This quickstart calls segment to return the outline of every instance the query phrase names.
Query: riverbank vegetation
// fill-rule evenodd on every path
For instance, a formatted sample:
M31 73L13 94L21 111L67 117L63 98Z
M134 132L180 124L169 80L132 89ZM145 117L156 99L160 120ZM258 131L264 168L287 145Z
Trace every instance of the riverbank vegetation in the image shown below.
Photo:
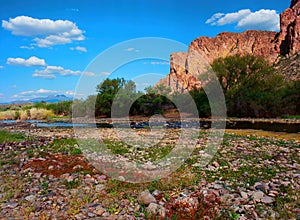
M205 86L200 89L195 88L188 93L171 93L171 90L162 85L146 88L144 93L140 91L136 91L136 86L134 82L130 80L128 81L123 78L110 79L108 78L98 85L96 89L98 95L92 95L83 100L68 101L57 103L48 103L42 102L29 105L17 105L5 106L0 107L0 120L10 120L14 119L18 120L35 119L50 119L57 116L64 117L71 117L72 113L77 117L120 117L129 115L134 116L139 115L148 116L156 114L163 114L175 110L188 113L192 108L193 104L188 97L192 97L197 107L199 116L204 118L211 116L210 104L206 93ZM212 69L216 74L224 93L226 102L227 114L230 117L245 118L297 118L300 114L300 81L291 81L287 80L281 75L277 73L273 66L262 58L251 55L241 56L236 55L217 59L212 64ZM180 103L180 109L176 109L175 103Z
M262 58L251 55L241 56L236 55L217 59L212 64L212 69L215 73L221 85L225 97L228 117L247 117L256 118L297 117L300 113L300 81L290 81L284 78L284 76L277 73L275 69L267 61ZM79 116L93 115L94 114L98 117L110 117L112 112L114 116L138 115L146 115L160 114L172 109L176 108L174 103L181 103L180 112L189 112L192 107L192 103L188 101L190 95L195 102L200 117L211 117L211 112L210 105L205 88L210 86L205 84L203 89L199 89L195 88L188 93L174 93L170 94L170 89L161 85L154 87L148 87L145 94L136 91L136 87L133 81L128 81L118 78L116 79L107 79L97 86L98 95L90 96L84 101L78 101L74 103L75 107L78 111ZM94 111L90 112L90 107L95 103ZM128 112L125 106L132 106ZM216 91L207 91L213 93Z

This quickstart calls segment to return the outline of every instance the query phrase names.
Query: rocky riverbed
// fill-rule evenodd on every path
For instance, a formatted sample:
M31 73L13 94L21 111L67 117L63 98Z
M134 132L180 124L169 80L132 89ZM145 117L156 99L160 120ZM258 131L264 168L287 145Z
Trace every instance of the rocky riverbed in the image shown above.
M21 132L24 134L14 139L7 139L0 144L0 183L1 219L300 219L300 143L298 138L287 140L281 138L265 137L249 134L236 134L226 133L221 148L207 166L200 168L200 159L205 153L204 143L208 136L208 131L200 131L198 141L192 154L174 173L162 179L147 183L134 184L112 179L107 175L97 170L93 166L82 154L72 129L63 128L37 129L19 128L8 129L7 136ZM161 149L170 145L156 145L160 150L132 148L124 144L120 143L113 130L108 128L98 129L104 140L109 141L111 151L133 160L149 160L169 152ZM170 139L176 137L176 129L169 129ZM134 132L143 133L147 132L142 129Z

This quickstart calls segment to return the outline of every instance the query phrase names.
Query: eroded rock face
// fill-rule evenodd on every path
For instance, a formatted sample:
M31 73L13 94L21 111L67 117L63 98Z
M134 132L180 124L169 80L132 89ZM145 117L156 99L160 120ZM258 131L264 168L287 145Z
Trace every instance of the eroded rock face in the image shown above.
M157 85L163 85L171 88L172 91L183 92L189 91L195 87L199 88L205 83L203 80L199 81L199 76L207 70L207 65L203 60L210 64L217 58L235 55L237 54L242 55L251 54L262 57L267 60L272 64L277 63L280 59L280 57L292 57L300 51L300 0L292 0L290 8L286 9L280 16L280 31L279 33L267 31L247 31L240 33L234 33L226 32L218 34L215 38L205 37L200 37L192 41L189 46L188 53L182 52L170 54L170 72L167 77L159 81ZM292 73L290 75L297 79L300 71L298 67L296 74ZM199 58L200 62L195 62L195 58L191 59L196 53Z
M274 47L274 43L273 43L276 33L277 32L259 31L248 31L240 33L233 33L227 32L221 33L214 38L204 37L200 37L194 40L189 46L189 50L193 50L200 51L204 59L211 63L217 58L229 56L239 54L241 55L252 54L256 56L261 56L272 62L277 58L278 54Z
M167 76L166 78L160 80L157 84L158 85L163 85L167 87L171 88L171 91L185 92L194 87L200 88L202 86L201 85L200 81L190 74L188 74L187 67L187 63L188 53L184 52L178 52L176 53L172 53L170 56L170 72Z
M291 7L285 10L280 16L280 31L275 40L276 40L276 50L282 55L287 55L291 56L292 55L300 50L300 0L293 0L291 3Z

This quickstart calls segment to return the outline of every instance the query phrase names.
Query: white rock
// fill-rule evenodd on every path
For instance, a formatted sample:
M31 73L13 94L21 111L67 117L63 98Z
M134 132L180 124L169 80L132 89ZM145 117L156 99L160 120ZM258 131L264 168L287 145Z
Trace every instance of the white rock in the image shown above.
M35 196L33 195L28 195L30 196L26 196L25 199L26 200L30 202L34 202L35 200Z

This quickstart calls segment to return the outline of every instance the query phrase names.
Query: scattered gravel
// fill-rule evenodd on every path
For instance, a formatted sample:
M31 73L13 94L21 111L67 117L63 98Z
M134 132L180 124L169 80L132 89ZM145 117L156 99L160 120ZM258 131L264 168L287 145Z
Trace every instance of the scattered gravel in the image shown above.
M266 139L250 136L225 135L224 144L211 163L199 171L197 167L199 156L205 154L201 139L195 151L184 167L184 172L179 170L174 176L165 179L179 177L169 184L151 183L133 186L127 183L117 181L98 171L81 155L71 155L67 152L44 152L43 148L57 140L75 137L71 129L36 129L30 133L36 138L12 143L0 144L0 208L1 219L145 219L151 216L166 219L171 219L176 216L180 219L198 218L203 219L221 218L250 219L296 219L300 217L300 161L300 141L286 141L272 138ZM117 140L111 129L103 129L99 131L109 140ZM189 175L194 177L192 181L180 185L180 181L187 179ZM22 130L29 134L29 130Z

